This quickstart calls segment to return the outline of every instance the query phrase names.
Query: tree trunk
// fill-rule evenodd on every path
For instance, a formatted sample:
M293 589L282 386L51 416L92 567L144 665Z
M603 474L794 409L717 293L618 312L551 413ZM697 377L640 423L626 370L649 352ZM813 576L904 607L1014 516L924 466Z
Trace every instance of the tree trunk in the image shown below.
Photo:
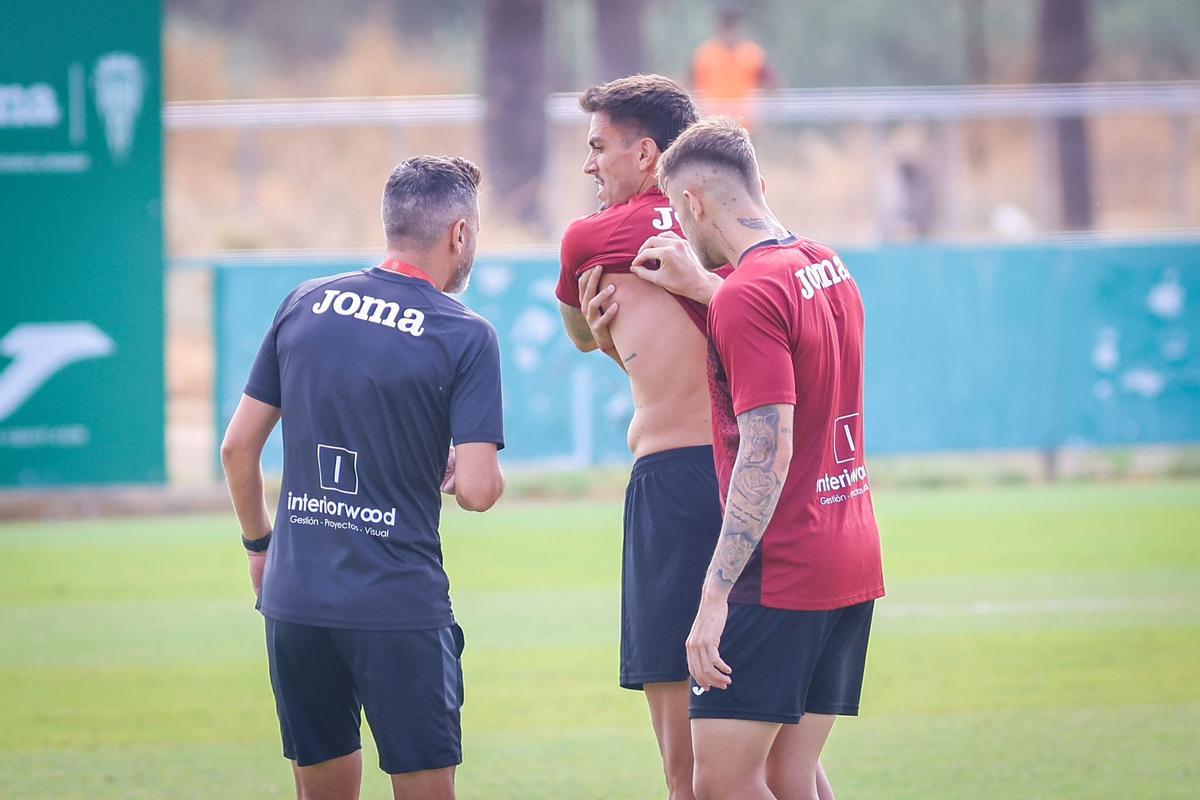
M963 0L964 28L964 44L967 79L968 83L975 85L985 84L988 80L988 60L985 11L986 0Z
M1076 83L1084 81L1092 57L1091 0L1041 0L1039 14L1037 80L1046 83ZM1093 211L1088 130L1086 120L1081 117L1056 119L1055 129L1060 171L1060 190L1063 224L1067 229L1090 229L1093 222Z
M962 0L963 22L963 40L967 83L974 85L982 85L988 83L988 56L986 26L986 0ZM976 121L962 123L962 129L965 133L967 158L970 166L975 169L982 169L987 159L986 125Z
M492 185L492 213L510 221L535 225L541 222L540 199L547 143L545 109L546 83L545 35L546 19L544 0L487 0L485 7L485 35L484 80L486 99L485 139L487 166L485 180Z
M644 54L643 39L645 0L593 0L598 46L600 80L604 82L642 72L644 68Z

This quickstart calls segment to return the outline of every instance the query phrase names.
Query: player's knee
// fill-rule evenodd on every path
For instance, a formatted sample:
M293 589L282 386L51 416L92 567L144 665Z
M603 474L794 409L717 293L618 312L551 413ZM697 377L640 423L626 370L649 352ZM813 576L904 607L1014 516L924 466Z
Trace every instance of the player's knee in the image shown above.
M779 797L795 798L795 800L821 800L815 780L805 780L795 775L783 775L773 774L769 772L767 778L768 787L774 796Z
M806 790L808 786L816 787L816 762L810 763L799 760L781 762L772 758L766 765L766 779L768 784L773 787L788 787L786 794L790 796L797 791L801 791L800 797L807 797Z
M670 800L694 800L695 796L693 790L693 765L689 754L689 758L669 761L664 764L664 774L667 785Z
M697 762L693 772L693 790L696 800L721 800L735 795L744 788L744 777L731 771L717 768Z

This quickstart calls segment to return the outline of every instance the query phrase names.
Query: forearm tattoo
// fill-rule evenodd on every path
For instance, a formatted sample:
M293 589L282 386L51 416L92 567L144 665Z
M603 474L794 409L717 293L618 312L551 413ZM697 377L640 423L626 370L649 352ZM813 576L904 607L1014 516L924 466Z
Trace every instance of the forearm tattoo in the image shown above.
M739 453L732 473L721 535L709 569L709 577L722 586L733 587L757 547L774 512L783 488L781 470L786 470L786 465L777 465L780 436L790 436L790 429L780 427L779 405L754 409L738 416L740 439Z

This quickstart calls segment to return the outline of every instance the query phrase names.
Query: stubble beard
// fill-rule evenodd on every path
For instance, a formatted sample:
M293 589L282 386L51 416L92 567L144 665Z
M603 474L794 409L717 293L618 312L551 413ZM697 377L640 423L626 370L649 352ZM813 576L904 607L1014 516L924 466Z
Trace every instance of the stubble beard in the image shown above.
M697 254L703 268L711 273L725 266L726 262L718 256L713 255L711 249L706 241L702 240L692 245ZM690 242L694 241L689 239Z
M468 288L473 264L473 259L465 259L459 266L447 284L445 292L449 294L457 294L463 292Z

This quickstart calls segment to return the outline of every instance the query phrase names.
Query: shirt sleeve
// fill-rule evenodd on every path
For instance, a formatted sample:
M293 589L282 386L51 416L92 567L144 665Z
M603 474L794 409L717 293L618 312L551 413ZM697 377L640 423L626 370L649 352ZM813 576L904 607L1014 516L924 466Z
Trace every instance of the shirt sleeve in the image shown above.
M585 225L580 221L571 224L564 233L560 251L560 273L556 291L557 298L563 303L578 309L581 307L578 285L578 274L589 257L586 242L588 237Z
M450 412L450 425L454 445L472 442L493 442L502 450L504 446L500 355L497 335L491 325L483 321L485 332L474 348L465 353L459 367L451 399Z
M795 405L796 399L795 374L788 322L781 299L772 297L769 288L744 283L736 286L723 286L714 297L710 310L709 324L712 340L728 378L735 415L766 405L779 404Z
M291 293L280 306L265 337L262 342L254 360L243 392L250 397L278 408L282 407L281 389L276 334L284 313L295 293Z

